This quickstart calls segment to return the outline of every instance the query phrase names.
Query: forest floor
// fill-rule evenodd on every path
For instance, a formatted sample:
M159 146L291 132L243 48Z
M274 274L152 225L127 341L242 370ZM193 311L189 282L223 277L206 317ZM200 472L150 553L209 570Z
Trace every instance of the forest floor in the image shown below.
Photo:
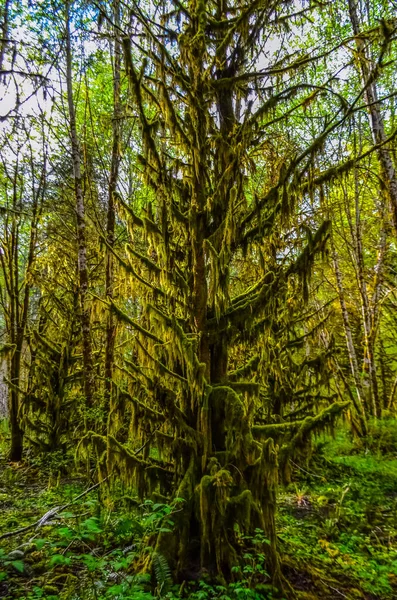
M182 597L194 600L255 600L276 598L268 583L260 547L244 554L242 568L234 583L227 587L211 584L204 579L189 586L173 586L166 565L159 564L151 585L149 575L134 575L137 559L142 568L151 554L150 540L159 528L172 528L172 514L175 507L147 502L139 507L120 487L117 502L108 502L98 487L72 503L73 498L91 486L84 478L70 478L57 474L72 465L59 452L46 459L30 459L23 465L7 464L0 439L0 535L35 523L56 506L56 516L48 515L39 525L11 537L0 539L0 598L12 599L75 600L152 600L157 597L171 599ZM347 431L341 428L335 438L323 437L315 442L313 460L307 465L294 465L293 483L280 489L277 521L280 551L284 573L294 591L286 594L287 599L320 600L342 599L391 600L397 598L397 423L389 420L375 429L371 439L364 444L351 441ZM252 542L261 545L260 534Z

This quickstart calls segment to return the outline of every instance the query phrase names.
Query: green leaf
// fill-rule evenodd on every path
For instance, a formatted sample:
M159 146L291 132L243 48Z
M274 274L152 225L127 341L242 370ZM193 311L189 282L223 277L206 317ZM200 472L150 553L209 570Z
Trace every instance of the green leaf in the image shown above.
M63 527L65 528L59 528L57 531L60 537L63 537L67 539L71 539L75 535L73 531L69 528L67 527Z
M91 533L101 533L103 530L99 527L98 520L96 517L92 517L82 522L81 527L82 530L86 529L85 530Z
M120 584L118 584L110 587L106 592L106 596L110 597L114 597L122 595L124 591L124 586Z
M80 559L82 563L86 566L89 571L94 571L103 567L105 563L106 562L102 559L89 554L85 554L80 556Z
M118 522L115 529L115 534L118 535L129 533L133 527L133 521L130 519L125 519L118 521Z
M19 560L15 560L10 563L16 570L22 573L24 572L25 568L23 561Z
M69 565L71 562L71 558L60 554L56 554L51 557L49 565L50 564L51 568L52 566L61 565Z
M112 563L112 567L116 572L128 566L128 562L125 560L118 560L120 561L115 561Z
M231 572L233 573L237 573L240 572L241 568L240 570L240 566L234 566L231 568Z

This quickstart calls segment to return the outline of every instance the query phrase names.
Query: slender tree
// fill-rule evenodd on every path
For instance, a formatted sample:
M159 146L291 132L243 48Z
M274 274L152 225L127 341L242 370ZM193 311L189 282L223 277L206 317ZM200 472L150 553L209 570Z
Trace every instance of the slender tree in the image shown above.
M377 147L377 154L381 170L381 174L388 203L391 209L394 226L397 232L397 178L390 147L388 143L376 85L377 70L381 67L383 57L387 52L393 36L396 30L396 22L383 20L382 29L384 35L381 54L381 58L376 66L371 58L363 33L356 0L349 0L348 7L358 55L358 62L364 88L364 93L368 106L368 115L374 143Z
M28 143L27 152L22 150L23 146L29 138L30 132L27 128L17 129L14 134L19 137L18 144L13 156L12 148L6 142L1 158L4 208L0 258L4 285L1 298L5 317L8 342L10 350L9 373L10 400L9 405L11 436L10 460L19 462L22 458L23 439L22 417L20 413L21 403L21 364L26 338L26 332L29 316L30 296L33 283L32 271L37 251L38 225L41 209L46 188L47 168L46 145L43 141L42 162L39 166L32 145ZM26 194L30 196L30 203L25 200ZM28 226L25 224L28 215Z
M81 308L81 323L83 346L84 380L86 403L89 408L93 408L95 381L91 338L90 315L88 300L88 290L89 280L87 258L86 225L86 221L83 188L81 152L77 127L75 105L73 94L72 44L71 29L71 5L69 1L65 3L66 74L67 100L69 115L69 123L73 169L78 247L78 262L79 288Z
M10 10L11 0L5 0L2 8L0 13L1 23L1 32L2 36L0 44L0 75L2 74L7 45L10 41L8 37L9 35L9 30Z
M110 302L114 297L114 259L113 252L115 240L115 202L117 191L120 161L121 131L121 62L122 52L120 34L120 6L119 1L115 0L113 10L114 27L113 29L114 41L113 86L112 150L109 183L106 235L106 297ZM112 382L114 363L114 350L116 331L116 325L114 315L109 311L106 329L105 374L105 399L108 404L111 398L112 390Z

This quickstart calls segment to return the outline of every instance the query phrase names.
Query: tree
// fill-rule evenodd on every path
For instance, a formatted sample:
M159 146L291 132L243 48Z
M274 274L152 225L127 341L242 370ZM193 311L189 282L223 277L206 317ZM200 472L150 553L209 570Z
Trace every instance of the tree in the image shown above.
M143 498L150 496L179 507L176 513L177 536L163 528L153 540L153 562L166 560L180 577L203 568L224 579L231 578L241 548L259 527L269 539L264 548L275 584L283 585L276 547L275 513L277 481L290 479L292 462L310 457L311 433L329 426L349 406L353 431L365 437L374 418L393 405L397 387L389 342L395 332L394 247L389 242L386 213L376 197L393 198L393 174L384 161L394 162L388 123L381 110L394 94L380 77L392 70L384 59L393 46L389 17L362 34L353 3L348 4L355 37L351 36L347 6L332 8L348 18L333 35L327 8L315 1L299 5L290 1L192 0L92 3L49 1L27 9L38 40L53 32L46 46L60 81L52 89L54 118L46 131L51 150L36 156L34 140L29 140L27 160L15 130L2 157L2 302L10 360L12 458L22 457L22 435L41 452L78 444L85 458L96 459L99 476L120 475ZM2 13L4 29L10 26L8 2ZM3 68L10 45L0 47ZM331 249L333 268L321 261ZM371 116L368 126L356 115ZM351 61L352 48L359 71ZM98 31L91 26L98 16Z
M114 296L114 258L113 254L115 241L115 204L120 163L121 143L121 58L122 52L120 36L120 6L118 0L115 0L113 9L114 19L114 49L113 80L113 111L112 132L113 136L109 186L106 233L106 277L105 286L107 299L112 300ZM114 363L114 349L116 333L116 326L113 313L109 310L106 332L105 369L105 400L109 404L112 396L112 383Z
M355 39L358 56L358 65L361 73L364 89L364 93L368 106L368 115L374 143L377 147L377 154L381 170L381 176L383 181L385 198L391 209L394 226L397 232L397 178L387 137L385 130L376 84L376 79L378 72L383 66L384 58L388 51L397 27L395 20L382 19L381 24L383 35L381 39L382 44L379 58L376 64L374 64L366 46L365 35L363 35L357 4L355 0L349 0L349 14Z
M13 133L16 139L15 150L8 141L4 144L1 159L2 197L3 225L0 256L2 274L1 301L5 318L7 338L7 347L9 354L9 375L10 399L9 406L11 437L11 446L9 455L10 461L21 461L23 449L23 432L20 412L21 376L21 364L29 316L30 295L33 282L33 275L32 271L37 251L38 225L47 183L47 149L44 139L44 127L41 121L42 148L34 148L29 136L35 128L16 125Z
M170 557L181 572L193 558L195 542L199 544L201 565L228 576L235 561L238 536L263 527L270 540L269 559L276 582L280 577L276 551L274 516L278 468L274 438L282 445L284 459L306 443L311 431L328 423L347 403L329 403L332 397L326 393L322 411L314 400L307 409L309 379L321 373L330 349L315 357L296 354L298 363L292 368L293 346L301 348L310 333L299 330L294 297L308 298L310 276L316 256L324 250L330 223L325 221L314 231L304 222L294 225L298 198L314 189L312 162L332 133L343 125L351 108L332 122L325 116L324 125L311 141L291 142L279 126L295 111L301 111L316 98L318 87L306 83L301 76L301 67L318 59L302 53L297 57L286 44L273 55L265 43L273 33L303 21L310 8L294 13L288 3L279 2L275 8L258 1L250 4L193 1L188 4L174 3L168 12L158 3L146 11L135 2L130 9L134 27L123 39L124 57L132 100L141 126L142 152L138 155L147 196L143 207L119 197L118 204L131 232L127 258L119 261L134 283L135 315L109 297L110 308L135 335L135 343L119 368L128 377L126 386L119 380L119 397L132 405L131 438L145 449L141 459L113 433L105 438L91 431L82 444L85 448L92 440L103 458L106 447L109 469L117 463L142 496L150 492L186 500L179 522L180 540L163 532L157 540L157 551ZM321 176L323 182L348 166L344 164ZM292 367L290 386L285 383L287 363ZM285 398L287 390L297 393L293 399ZM299 406L306 418L296 419ZM267 67L257 67L264 56ZM155 449L161 452L158 460L152 454Z
M76 349L77 342L80 338L79 309L78 311L79 296L76 289L71 307L65 300L54 307L51 296L43 294L40 299L38 310L38 323L31 330L31 336L29 340L30 354L29 372L24 399L23 425L26 439L39 452L53 452L66 449L70 443L71 431L77 419L76 394L73 394L77 380L79 384L77 389L80 390L81 369L75 368L80 366Z
M92 408L94 401L94 391L95 387L93 357L92 353L90 319L90 314L87 296L89 280L87 258L86 225L85 209L81 160L81 153L76 120L76 115L73 92L72 51L70 1L65 3L66 64L66 77L67 97L71 143L71 154L72 158L76 208L76 216L78 247L78 261L79 289L81 308L81 325L83 345L84 379L86 401L87 407Z

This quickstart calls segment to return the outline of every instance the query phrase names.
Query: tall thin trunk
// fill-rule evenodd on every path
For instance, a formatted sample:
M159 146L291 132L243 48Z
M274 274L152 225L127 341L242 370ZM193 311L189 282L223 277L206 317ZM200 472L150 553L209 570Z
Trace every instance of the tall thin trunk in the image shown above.
M9 26L9 12L11 1L9 0L5 0L1 14L2 23L1 24L1 37L2 35L0 46L0 74L3 69L5 54L8 42Z
M9 330L10 340L13 347L13 353L10 362L10 379L11 383L10 398L10 417L11 443L9 455L9 460L17 462L22 459L23 447L23 434L19 412L19 391L18 391L20 375L21 349L19 342L20 335L18 330L19 316L19 246L18 242L19 234L19 226L17 220L18 184L18 178L19 164L17 159L15 167L12 184L13 188L13 212L11 228L10 243L8 254L9 291L10 305L10 317Z
M371 314L373 335L375 336L378 329L381 303L381 293L383 280L384 264L388 243L385 223L383 223L379 248L377 264L376 263L375 269L374 286L373 284L374 291L371 300Z
M381 146L377 150L377 154L381 169L381 174L392 212L394 226L397 233L397 178L390 149L385 143L386 137L383 120L380 109L377 91L375 83L371 81L370 61L365 46L366 42L364 38L360 37L361 29L356 0L348 0L349 13L355 39L363 84L365 87L365 98L368 105L368 111L369 121L374 143Z
M10 366L10 380L12 385L10 393L10 412L11 444L9 458L13 461L21 461L23 451L23 430L21 426L20 403L19 393L21 376L21 362L29 311L31 284L31 271L35 256L39 207L39 197L43 194L45 186L45 164L43 168L41 181L38 190L34 189L33 161L31 165L33 182L32 189L32 216L30 230L29 246L25 272L25 282L23 291L22 302L20 302L19 241L19 227L16 216L13 217L9 266L10 306L10 339L14 348ZM17 212L18 163L15 168L15 175L13 183L14 190L13 209Z
M112 130L113 138L108 200L107 220L106 235L107 239L106 260L106 296L110 301L114 296L114 258L112 252L115 240L115 195L117 187L120 159L121 127L121 108L120 85L121 61L121 45L119 29L120 21L120 9L119 0L114 0L113 12L115 41L114 46L113 103L113 117ZM114 351L116 331L116 322L112 311L110 310L107 318L106 335L105 364L105 401L108 406L112 395L112 382L114 359Z
M373 417L381 417L381 408L380 404L374 351L375 339L373 334L370 304L365 277L365 270L362 237L362 231L361 214L359 200L358 177L356 168L354 172L355 184L354 192L355 196L355 258L357 266L357 275L358 283L361 299L363 324L365 341L364 356L364 370L368 370L369 381L370 385L370 411Z
M359 419L363 434L365 434L367 429L365 412L364 408L365 398L360 377L360 374L357 357L355 350L348 312L345 297L342 278L337 256L335 249L332 242L333 261L342 315L345 335L348 354L351 371L356 388L357 398L355 401L355 408Z
M73 94L72 56L70 22L70 3L66 1L65 8L66 50L66 74L67 96L69 115L69 122L74 179L76 219L77 223L79 288L81 308L81 323L83 347L84 382L86 402L87 407L93 407L94 383L94 373L91 340L90 315L87 299L88 293L88 274L86 232L86 224L82 177L80 146L77 132L76 115Z
M384 265L387 248L387 236L385 223L383 222L379 247L377 263L375 267L375 274L373 286L374 290L370 303L371 311L371 343L373 348L375 349L375 343L380 331L380 321L381 295L383 281ZM383 395L382 408L387 410L387 405L388 403L385 390L386 388L385 376L382 372L383 382Z
M13 353L10 362L10 379L11 383L10 398L10 417L11 445L9 455L9 460L17 462L22 459L23 447L23 432L21 427L19 411L19 394L18 389L20 370L20 350L17 346L19 312L18 291L19 284L18 259L18 227L15 216L13 218L11 233L11 247L9 251L9 271L10 293L10 340L13 347Z
M387 405L387 409L389 410L393 410L394 404L394 398L396 393L397 387L397 376L396 376L393 383L391 391L389 397Z

